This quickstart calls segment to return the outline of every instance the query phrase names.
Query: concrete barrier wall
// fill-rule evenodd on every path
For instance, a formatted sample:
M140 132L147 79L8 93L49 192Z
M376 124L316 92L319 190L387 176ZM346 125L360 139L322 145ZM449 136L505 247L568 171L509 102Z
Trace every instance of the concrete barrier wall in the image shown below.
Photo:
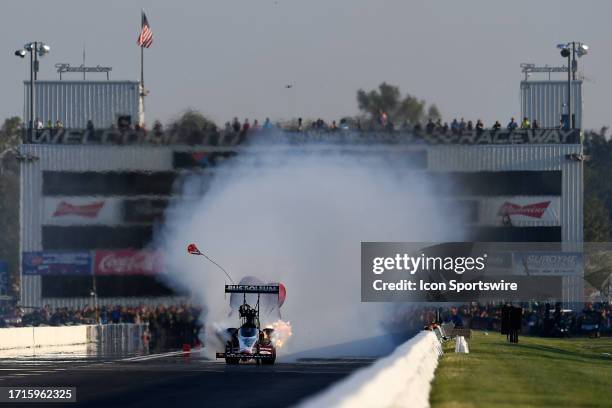
M301 408L336 407L409 407L414 408L429 407L429 399L430 385L442 351L441 345L432 331L423 331L405 343L401 345L390 355L365 368L358 371L322 393L307 400L301 404Z
M21 328L0 328L0 349L8 349L30 347L34 346L34 331L32 327L25 327Z
M88 325L80 325L76 326L50 327L38 327L34 328L34 347L43 346L70 345L80 344L84 344L88 342L87 329Z
M46 346L59 346L68 345L85 344L93 340L88 334L90 332L89 325L80 325L76 326L40 327L0 328L0 349L4 350L9 349L26 348Z

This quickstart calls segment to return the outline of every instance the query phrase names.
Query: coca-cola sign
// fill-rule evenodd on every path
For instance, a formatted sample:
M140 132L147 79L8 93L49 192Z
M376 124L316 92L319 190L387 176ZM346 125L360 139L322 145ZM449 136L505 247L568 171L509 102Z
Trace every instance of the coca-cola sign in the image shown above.
M95 252L94 267L94 274L99 275L153 275L161 272L162 263L161 254L155 251L143 250L139 251L135 250L99 250Z

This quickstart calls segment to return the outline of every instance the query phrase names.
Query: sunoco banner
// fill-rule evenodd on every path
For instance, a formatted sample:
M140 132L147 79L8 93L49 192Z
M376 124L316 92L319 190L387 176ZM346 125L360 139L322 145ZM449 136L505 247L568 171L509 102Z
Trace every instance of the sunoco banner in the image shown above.
M35 252L24 252L22 255L22 269L24 274L29 275L86 275L91 274L92 269L91 256L89 252L46 252L39 251Z
M518 252L513 254L514 260L514 266L517 273L522 273L532 276L576 276L584 267L583 254L578 252L551 252L541 251L539 252Z

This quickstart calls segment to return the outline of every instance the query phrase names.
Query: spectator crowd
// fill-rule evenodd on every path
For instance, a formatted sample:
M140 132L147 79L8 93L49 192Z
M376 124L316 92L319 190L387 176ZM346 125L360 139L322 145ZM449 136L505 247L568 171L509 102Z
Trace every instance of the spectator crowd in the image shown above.
M522 319L522 334L551 337L563 337L571 335L587 335L595 337L602 335L612 336L612 302L600 302L598 303L586 303L582 310L563 309L561 304L537 303L523 303L519 305L523 308ZM482 330L499 331L501 327L502 304L480 304L475 302L466 305L447 307L424 306L416 310L416 314L412 313L403 317L406 321L400 323L406 325L416 325L422 328L437 323L453 322L456 326Z
M270 134L275 130L286 132L289 137L296 133L309 134L343 132L368 133L408 133L416 135L462 135L466 133L474 133L478 135L483 132L513 132L518 130L541 129L537 120L525 117L518 123L513 116L505 125L496 120L487 127L481 118L475 121L455 118L449 123L439 118L429 118L425 124L415 123L405 120L401 123L393 123L385 112L381 112L377 117L370 119L355 117L347 117L327 122L321 118L305 121L301 117L293 120L273 123L268 117L262 123L257 119L251 120L246 118L241 121L237 116L220 127L201 116L201 122L185 121L178 120L165 129L160 121L155 121L151 129L141 127L124 118L119 120L116 124L107 129L97 128L90 119L85 129L81 129L91 144L101 137L106 143L127 144L141 143L160 144L186 144L235 145L253 139L258 135ZM54 123L50 120L45 127L41 121L37 121L35 141L46 131L55 134L65 131L64 124L59 120ZM559 128L566 127L561 122Z
M199 341L198 337L202 326L198 319L202 311L200 307L188 304L182 304L177 306L168 306L160 305L153 307L143 305L135 306L101 306L95 308L87 305L81 309L62 307L52 309L49 305L23 313L19 307L0 317L0 327L49 326L77 325L82 324L96 324L107 325L124 323L143 324L148 325L150 347L164 349L180 347L184 344L196 345Z

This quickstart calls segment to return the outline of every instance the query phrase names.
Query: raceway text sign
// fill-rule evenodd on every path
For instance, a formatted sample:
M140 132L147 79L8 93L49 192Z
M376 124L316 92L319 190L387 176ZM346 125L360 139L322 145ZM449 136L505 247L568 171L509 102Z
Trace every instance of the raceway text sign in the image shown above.
M282 131L268 131L265 140L271 144L284 143L298 144L316 142L339 144L473 144L580 144L580 130L548 129L518 129L513 131L488 129L486 130L465 130L459 133L434 131L430 133L424 132L396 131L369 131L365 132L343 131L306 131L302 132ZM129 129L122 130L112 129L44 129L35 131L27 137L28 143L41 144L161 144L170 145L193 144L193 141L183 140L180 135L171 133L146 132ZM213 132L197 135L197 145L222 146L234 146L240 143L239 134ZM199 160L210 159L202 156Z

